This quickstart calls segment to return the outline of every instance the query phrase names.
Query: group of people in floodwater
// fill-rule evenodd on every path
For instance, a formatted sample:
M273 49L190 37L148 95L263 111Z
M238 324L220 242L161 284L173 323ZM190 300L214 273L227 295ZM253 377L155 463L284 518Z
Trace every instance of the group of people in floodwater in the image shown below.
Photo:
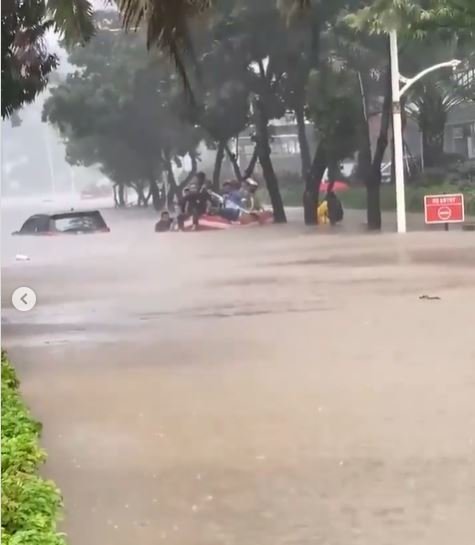
M218 216L230 222L247 223L253 221L261 222L261 215L265 212L258 195L259 184L250 177L242 181L228 180L223 183L221 193L212 191L211 184L207 179L204 172L199 172L191 183L184 188L179 203L179 211L174 219L168 210L162 211L159 221L155 225L155 232L165 232L175 229L184 230L186 221L192 220L191 230L199 229L199 219L206 214ZM334 225L343 220L343 206L330 185L324 199L316 208L317 223Z
M200 218L206 214L217 215L231 222L245 222L247 218L259 221L260 213L264 211L258 195L258 183L250 178L246 179L241 182L234 180L228 180L223 183L221 193L213 192L204 172L200 172L195 175L195 180L184 188L182 195L179 201L179 212L174 219L168 211L163 211L155 227L156 232L169 231L175 227L180 230L184 229L186 221L192 219L192 229L198 229Z

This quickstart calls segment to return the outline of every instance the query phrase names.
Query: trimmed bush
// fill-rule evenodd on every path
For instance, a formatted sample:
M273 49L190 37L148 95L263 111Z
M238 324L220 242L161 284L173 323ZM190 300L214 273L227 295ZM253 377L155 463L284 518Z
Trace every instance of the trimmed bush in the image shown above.
M19 394L19 383L13 368L2 350L1 361L1 404L2 412L1 421L2 459L1 464L2 510L1 514L2 520L1 540L3 545L65 545L64 536L57 531L57 523L62 503L60 493L53 483L42 478L37 474L46 457L45 452L39 447L39 440L41 425L32 419L30 414Z

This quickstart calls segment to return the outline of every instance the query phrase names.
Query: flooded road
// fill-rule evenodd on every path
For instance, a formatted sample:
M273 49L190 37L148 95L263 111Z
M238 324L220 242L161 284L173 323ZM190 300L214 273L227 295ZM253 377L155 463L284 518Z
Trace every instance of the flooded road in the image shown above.
M43 443L50 456L45 472L60 486L65 498L65 528L71 545L155 545L162 542L174 545L351 545L470 545L475 534L475 348L472 338L475 315L475 241L473 233L414 233L406 236L318 233L295 224L222 233L152 234L152 216L108 211L111 235L3 241L3 343L20 372L23 392L36 417L44 423ZM19 285L31 286L38 293L38 306L27 314L11 309L10 292ZM26 253L31 261L15 262L15 253ZM420 299L422 294L441 299Z

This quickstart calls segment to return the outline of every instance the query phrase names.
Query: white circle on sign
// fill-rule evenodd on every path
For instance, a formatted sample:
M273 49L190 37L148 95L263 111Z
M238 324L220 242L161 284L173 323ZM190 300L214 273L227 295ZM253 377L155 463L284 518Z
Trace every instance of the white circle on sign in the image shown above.
M12 303L16 310L22 312L26 312L32 310L35 306L37 301L37 297L35 292L31 288L23 286L15 289L12 295Z
M438 209L438 216L441 221L445 221L449 220L452 214L451 209L448 207L442 207Z

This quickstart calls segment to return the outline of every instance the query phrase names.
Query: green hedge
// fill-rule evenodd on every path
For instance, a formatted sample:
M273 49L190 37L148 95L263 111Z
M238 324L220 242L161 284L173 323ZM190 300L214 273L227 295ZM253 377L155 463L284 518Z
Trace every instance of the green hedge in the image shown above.
M40 448L38 443L42 425L32 419L30 414L19 394L19 383L13 368L2 351L1 360L1 407L2 411L1 420L1 472L2 503L1 518L2 525L1 536L2 545L65 545L64 536L57 531L57 523L62 504L60 493L53 483L38 476L38 469L45 460L45 452Z

